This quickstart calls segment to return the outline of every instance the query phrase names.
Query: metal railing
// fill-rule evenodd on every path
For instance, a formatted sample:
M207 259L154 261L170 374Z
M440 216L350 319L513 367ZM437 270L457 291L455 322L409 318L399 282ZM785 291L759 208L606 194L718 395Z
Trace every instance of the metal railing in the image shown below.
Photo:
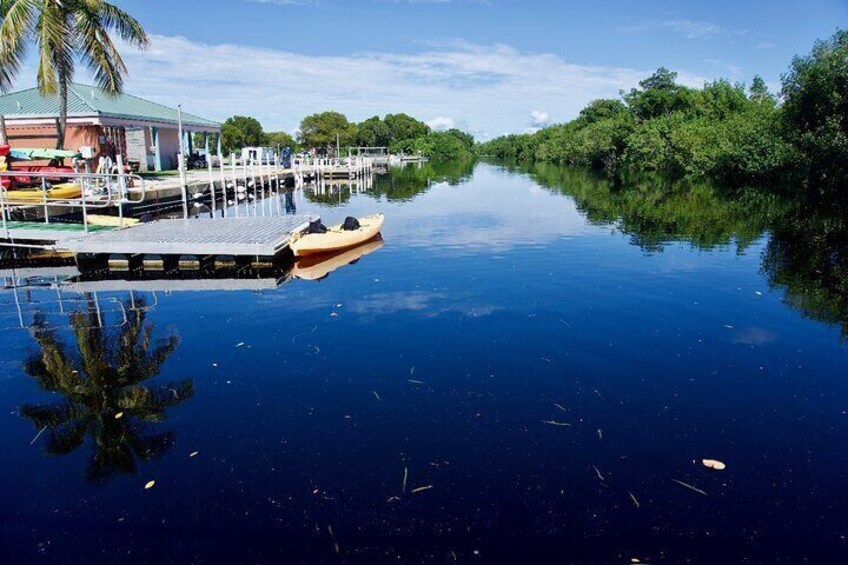
M96 173L37 172L17 171L0 171L0 216L4 235L8 238L8 223L14 210L26 208L42 208L43 214L42 222L48 225L51 221L51 209L60 208L81 210L84 230L89 231L88 215L90 211L117 208L120 228L125 225L123 206L129 204L139 204L144 201L146 193L144 179L134 174L118 173L112 174ZM71 195L63 194L61 190L71 190ZM6 178L9 182L1 182Z

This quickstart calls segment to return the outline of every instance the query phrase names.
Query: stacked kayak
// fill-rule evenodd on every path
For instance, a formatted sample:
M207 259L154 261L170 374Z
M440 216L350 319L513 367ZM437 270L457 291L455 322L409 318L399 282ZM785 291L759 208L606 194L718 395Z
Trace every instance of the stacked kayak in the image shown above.
M45 192L39 189L25 190L10 190L6 191L4 196L7 204L36 204L44 202ZM75 183L64 183L54 185L46 191L46 196L48 200L71 199L81 198L81 187Z

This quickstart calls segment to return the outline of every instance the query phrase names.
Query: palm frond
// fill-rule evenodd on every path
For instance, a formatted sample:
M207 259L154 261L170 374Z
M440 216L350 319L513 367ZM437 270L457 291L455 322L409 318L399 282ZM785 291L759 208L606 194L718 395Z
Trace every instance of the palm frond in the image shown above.
M14 78L22 65L26 50L33 33L34 21L37 5L37 0L0 0L0 91L7 91L12 88Z
M51 455L65 455L74 451L82 445L85 439L88 429L88 425L86 421L78 421L52 429L48 438L45 452Z
M72 79L74 66L73 49L73 37L68 25L68 15L64 6L56 2L43 2L35 26L35 30L38 42L39 61L38 72L38 78L39 90L46 95L54 95L58 93L60 84L67 84Z
M109 38L107 31L103 26L99 14L84 8L75 11L73 26L79 42L78 48L79 54L82 60L93 74L97 85L110 94L119 94L123 88L123 76L127 71L122 59Z
M54 428L70 422L85 415L71 403L64 402L64 403L49 405L22 405L19 410L19 415L23 418L32 422L36 429L40 429L46 427Z
M111 3L100 0L84 0L84 4L89 4L92 8L96 7L95 12L99 14L104 28L108 30L113 30L117 31L122 40L139 49L144 49L148 47L150 42L146 32L138 21L127 13Z

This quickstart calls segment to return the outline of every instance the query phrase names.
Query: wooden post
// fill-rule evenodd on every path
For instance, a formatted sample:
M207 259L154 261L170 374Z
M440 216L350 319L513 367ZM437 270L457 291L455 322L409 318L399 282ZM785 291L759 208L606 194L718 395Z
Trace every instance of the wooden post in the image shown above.
M8 138L6 128L5 118L3 114L0 114L0 145L4 145L8 144Z

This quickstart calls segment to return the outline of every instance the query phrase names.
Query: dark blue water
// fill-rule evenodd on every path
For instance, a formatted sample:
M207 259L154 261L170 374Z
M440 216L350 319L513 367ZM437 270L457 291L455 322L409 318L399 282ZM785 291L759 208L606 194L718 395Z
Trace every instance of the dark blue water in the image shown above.
M844 288L815 261L814 248L832 259L835 236L819 237L792 221L809 216L774 202L721 197L705 188L679 198L653 198L650 187L621 195L602 182L564 170L517 171L485 164L407 170L381 179L366 193L297 194L298 212L319 212L327 223L380 210L386 214L383 246L315 281L292 278L286 266L230 283L244 290L183 291L168 281L130 293L103 286L96 294L46 287L7 288L33 272L10 273L2 299L0 378L0 523L0 553L4 562L296 563L681 562L844 562L848 540L848 473ZM703 466L705 457L726 463L722 472Z

